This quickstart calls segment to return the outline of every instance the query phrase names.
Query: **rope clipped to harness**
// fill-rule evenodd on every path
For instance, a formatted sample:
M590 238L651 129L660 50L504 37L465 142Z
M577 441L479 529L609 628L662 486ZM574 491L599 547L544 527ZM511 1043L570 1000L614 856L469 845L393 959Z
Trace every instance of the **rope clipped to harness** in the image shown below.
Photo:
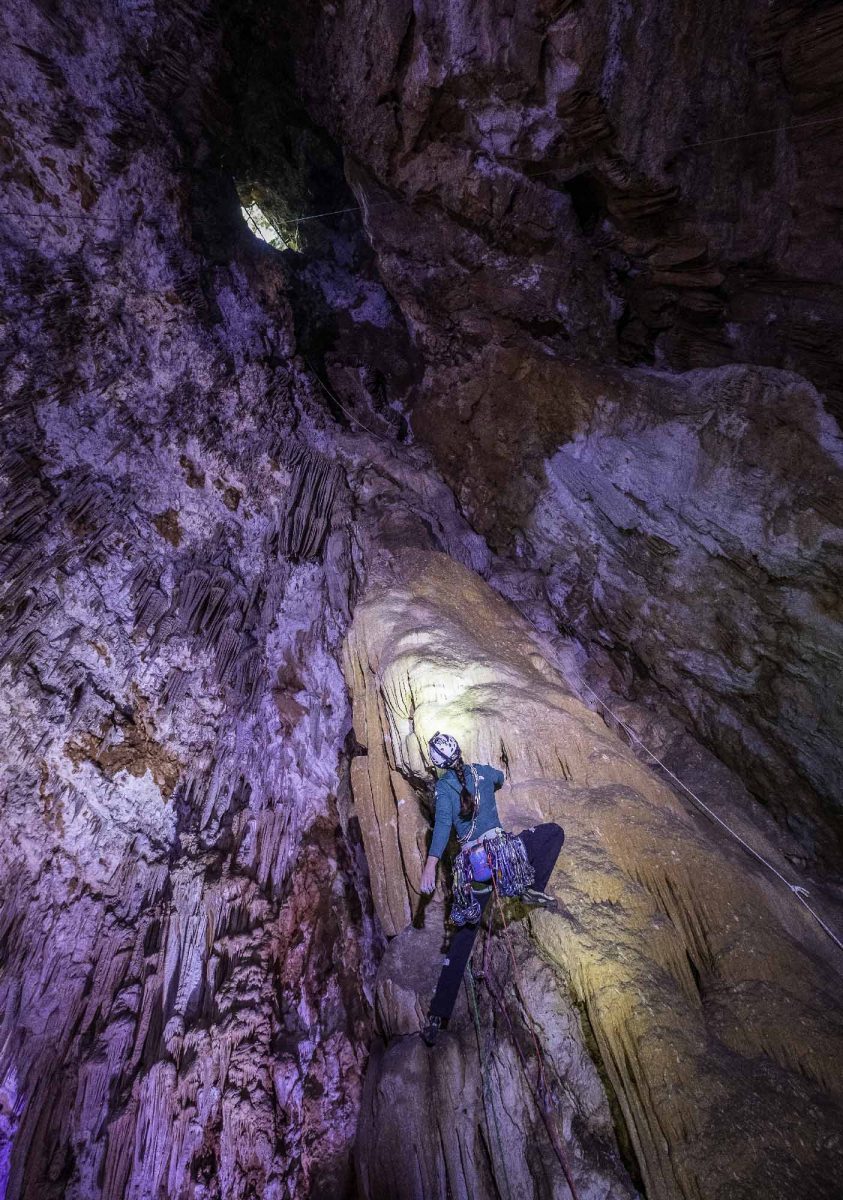
M498 1155L500 1162L508 1200L512 1197L506 1165L506 1158L503 1148L498 1118L493 1096L489 1069L483 1041L478 1008L474 975L469 961L466 971L466 987L468 992L480 1057L483 1092L483 1099L487 1129L491 1135L492 1124L489 1121L489 1111L491 1110L496 1138ZM489 1139L491 1151L491 1136ZM494 1162L492 1158L493 1170L494 1172Z
M501 829L493 830L488 835L473 841L480 807L480 781L475 764L470 764L473 786L473 808L471 824L467 832L460 840L461 848L453 863L453 902L450 921L457 927L480 922L481 910L477 895L477 887L486 892L490 884L496 887L501 894L508 897L520 896L533 884L535 876L522 839Z

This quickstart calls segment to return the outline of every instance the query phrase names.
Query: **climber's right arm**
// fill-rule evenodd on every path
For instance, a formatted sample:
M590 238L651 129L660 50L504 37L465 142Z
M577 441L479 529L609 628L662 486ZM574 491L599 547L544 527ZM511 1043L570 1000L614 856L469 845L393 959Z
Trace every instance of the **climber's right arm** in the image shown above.
M437 857L429 856L424 867L420 884L420 889L423 894L433 894L436 884L436 867L439 861Z

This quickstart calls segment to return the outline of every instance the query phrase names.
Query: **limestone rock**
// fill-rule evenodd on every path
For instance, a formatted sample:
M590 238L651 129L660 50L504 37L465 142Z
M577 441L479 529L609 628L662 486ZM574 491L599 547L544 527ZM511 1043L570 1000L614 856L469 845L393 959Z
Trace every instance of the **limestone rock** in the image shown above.
M496 994L516 987L521 1019L558 1071L566 1093L557 1106L569 1115L566 1136L577 1186L597 1189L608 1153L615 1194L629 1194L586 1043L599 1064L628 1156L650 1197L833 1196L839 1172L833 1129L840 1112L839 1060L843 1030L835 988L835 948L786 888L647 770L570 691L546 660L528 626L479 579L443 556L407 551L382 567L358 603L349 637L348 676L354 692L356 737L368 747L372 765L357 767L355 796L369 860L397 873L380 888L412 890L400 874L402 820L389 773L422 778L422 744L438 727L455 733L468 759L505 766L508 781L498 800L503 823L515 829L552 819L564 824L568 837L551 887L561 901L560 914L510 915L510 929L500 931L484 1000L486 1022ZM461 1074L472 1032L463 1007L441 1058L427 1053L409 1030L431 984L430 950L439 942L440 907L434 907L432 931L405 926L379 968L378 1011L386 1046L370 1061L358 1150L365 1195L396 1194L397 1154L382 1143L382 1131L401 1112L406 1141L399 1160L421 1163L406 1195L492 1194L478 1171L479 1145L485 1144L498 1190L510 1165L522 1195L564 1195L561 1177L548 1184L552 1152L522 1170L523 1121L536 1122L527 1078L538 1069L535 1049L522 1079L506 1042L517 1042L516 1025L487 1046L504 1081L498 1101L508 1115L499 1162L476 1114L482 1084ZM754 842L782 870L788 870L758 826ZM375 885L376 902L394 924L397 909ZM603 1141L579 1137L578 1129L602 1130Z
M2 345L2 835L0 850L0 1193L10 1200L247 1196L340 1195L350 1187L351 1151L372 1020L370 994L379 942L356 827L344 803L347 700L338 662L352 573L333 570L343 529L344 471L317 443L322 410L316 382L298 363L282 269L266 258L239 220L234 192L208 155L221 55L219 31L193 6L114 9L95 1L84 6L13 3L4 9L3 93L12 100L3 119Z
M456 4L355 0L341 9L294 6L298 77L314 112L347 148L353 161L351 173L387 285L443 367L459 342L464 360L484 344L532 343L536 353L597 358L685 369L747 360L797 370L840 403L840 281L843 253L834 208L835 181L839 182L840 5L817 9L809 3L751 3L711 12L683 3L665 24L649 12L570 4Z
M828 417L840 413L841 242L833 197L840 180L840 6L755 2L712 13L682 3L666 25L650 13L604 4L415 4L357 0L338 9L295 6L296 72L311 112L347 147L349 176L383 279L411 328L424 375L411 401L412 429L429 447L473 524L515 565L541 571L560 622L580 640L610 651L626 695L680 717L800 839L800 858L833 866L840 849L838 679L840 485L839 432ZM793 374L765 373L742 363L780 368Z
M741 366L678 376L572 368L550 358L536 363L489 352L481 376L459 367L444 378L452 394L466 397L471 450L458 453L449 422L431 411L423 426L467 510L492 541L510 552L519 566L532 565L563 629L609 653L635 697L667 706L720 756L800 839L802 857L834 863L840 843L839 786L841 744L838 656L843 472L838 431L815 391L797 376Z

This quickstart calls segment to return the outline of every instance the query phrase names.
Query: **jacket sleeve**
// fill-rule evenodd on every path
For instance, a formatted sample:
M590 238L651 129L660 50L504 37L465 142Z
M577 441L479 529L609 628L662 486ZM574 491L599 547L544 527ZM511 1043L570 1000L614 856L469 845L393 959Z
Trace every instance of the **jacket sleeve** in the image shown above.
M429 855L440 859L446 847L450 836L452 821L452 808L450 791L441 779L437 784L435 792L436 798L435 820L433 834L429 850Z
M494 768L490 768L494 787L495 790L501 789L505 781L505 777L504 773Z

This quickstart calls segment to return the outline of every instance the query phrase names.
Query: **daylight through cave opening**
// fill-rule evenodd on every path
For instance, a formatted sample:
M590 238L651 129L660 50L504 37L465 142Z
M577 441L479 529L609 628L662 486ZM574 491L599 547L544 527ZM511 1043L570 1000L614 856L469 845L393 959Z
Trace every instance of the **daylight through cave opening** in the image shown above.
M283 227L277 226L269 217L256 198L254 189L247 189L240 187L237 192L241 202L240 209L243 217L252 233L261 240L277 250L299 250L301 246L296 218L284 223Z

